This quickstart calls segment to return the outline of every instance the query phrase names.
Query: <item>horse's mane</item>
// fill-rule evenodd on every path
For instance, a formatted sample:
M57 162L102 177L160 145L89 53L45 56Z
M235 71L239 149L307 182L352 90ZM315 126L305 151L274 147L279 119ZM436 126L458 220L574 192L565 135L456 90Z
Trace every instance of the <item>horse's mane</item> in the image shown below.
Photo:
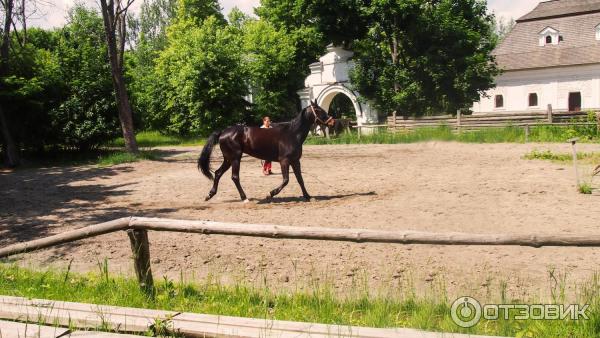
M303 108L298 115L288 122L290 126L291 129L296 129L300 127L302 123L302 118L307 108Z
M291 121L284 121L282 122L275 122L271 123L271 126L276 127L280 127L287 126L291 124Z
M288 121L279 122L275 122L271 123L272 128L273 127L278 127L283 128L288 127L292 129L294 129L300 126L302 122L302 117L304 114L307 108L303 108L295 117Z

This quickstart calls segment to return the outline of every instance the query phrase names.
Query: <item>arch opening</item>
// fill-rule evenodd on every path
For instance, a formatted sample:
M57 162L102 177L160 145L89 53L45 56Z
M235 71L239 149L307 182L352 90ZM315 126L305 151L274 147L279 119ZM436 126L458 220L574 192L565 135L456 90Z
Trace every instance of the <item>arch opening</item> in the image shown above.
M350 119L354 120L356 117L356 111L353 104L351 99L346 95L341 93L337 93L332 98L327 111L328 111L329 115L334 117L336 119Z
M358 103L356 95L349 89L341 85L334 85L322 91L317 99L317 102L322 108L330 113L333 113L335 118L347 118L356 121L360 120L363 114L360 104ZM335 115L338 111L341 116L337 116Z

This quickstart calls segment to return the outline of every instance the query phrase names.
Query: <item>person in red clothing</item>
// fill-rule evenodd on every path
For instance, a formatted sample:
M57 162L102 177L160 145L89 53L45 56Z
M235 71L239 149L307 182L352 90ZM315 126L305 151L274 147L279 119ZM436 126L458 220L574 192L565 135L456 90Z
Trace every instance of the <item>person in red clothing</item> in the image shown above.
M263 166L263 174L266 175L271 175L272 173L271 169L272 167L272 163L269 161L264 161ZM262 128L271 128L271 122L269 117L268 116L264 116L262 119L263 123L261 127Z

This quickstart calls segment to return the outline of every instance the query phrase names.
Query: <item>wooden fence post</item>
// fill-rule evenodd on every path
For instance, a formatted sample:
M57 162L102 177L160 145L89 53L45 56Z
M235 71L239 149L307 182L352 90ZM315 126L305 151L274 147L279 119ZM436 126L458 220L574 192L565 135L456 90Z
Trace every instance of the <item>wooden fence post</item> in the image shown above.
M154 295L154 288L153 279L150 262L150 254L148 236L147 230L142 230L135 229L126 231L130 239L134 262L134 267L140 287L147 295L152 296Z
M360 141L361 137L361 125L357 125L358 134L358 138Z
M460 109L457 110L456 124L458 133L460 134L461 130L461 116L462 114Z
M396 132L396 125L397 121L396 120L397 116L397 112L395 111L393 111L392 114L392 131Z
M568 140L568 142L570 142L572 146L572 151L574 170L576 178L576 184L578 190L580 185L577 164L577 156L576 143L578 140L578 138L573 138Z
M547 109L547 117L548 123L553 123L552 109L552 105L550 104L548 104Z
M524 126L525 132L525 142L527 143L529 141L530 131L530 126L529 124L525 124Z

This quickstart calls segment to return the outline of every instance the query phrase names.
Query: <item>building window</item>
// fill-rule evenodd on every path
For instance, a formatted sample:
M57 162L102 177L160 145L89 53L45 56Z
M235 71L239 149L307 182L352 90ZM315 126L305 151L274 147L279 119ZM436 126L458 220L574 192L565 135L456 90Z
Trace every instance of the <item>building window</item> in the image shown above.
M568 101L569 107L568 107L570 112L574 112L581 111L582 103L581 93L579 92L570 92L569 95Z
M563 40L561 35L559 31L551 27L546 27L546 28L539 32L539 46L554 45L558 45L560 41L562 41Z
M503 96L504 95L496 95L495 98L495 108L502 108L504 107Z
M537 93L531 93L529 94L528 103L529 107L537 107L538 105L538 97Z
M600 41L600 24L595 27L595 34L596 40Z

